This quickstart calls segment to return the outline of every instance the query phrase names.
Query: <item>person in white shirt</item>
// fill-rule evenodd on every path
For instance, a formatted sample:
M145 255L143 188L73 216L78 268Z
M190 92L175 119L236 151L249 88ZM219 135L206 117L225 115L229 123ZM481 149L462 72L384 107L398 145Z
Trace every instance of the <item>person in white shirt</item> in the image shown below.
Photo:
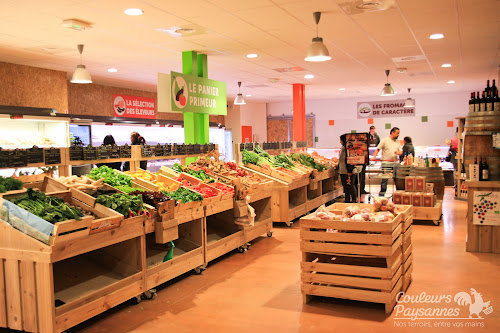
M401 130L397 127L393 127L390 132L390 136L385 138L381 140L373 156L372 161L375 161L379 151L382 150L382 162L397 162L398 156L402 154L401 145L398 139ZM380 196L384 196L387 189L388 179L381 179L381 187Z

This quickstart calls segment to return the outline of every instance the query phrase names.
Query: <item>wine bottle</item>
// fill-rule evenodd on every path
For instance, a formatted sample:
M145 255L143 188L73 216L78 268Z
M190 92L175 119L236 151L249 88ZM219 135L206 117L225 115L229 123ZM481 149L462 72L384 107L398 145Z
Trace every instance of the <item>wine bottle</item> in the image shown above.
M485 94L487 94L491 89L490 84L490 80L487 80L487 85L485 89Z
M495 79L493 79L493 83L491 87L491 91L493 94L494 97L495 95L498 91L497 87L496 86Z
M480 157L479 164L479 181L482 181L483 179L483 172L482 174L483 168L483 164L482 157Z
M486 101L486 111L493 111L493 103L494 98L493 98L491 89L487 92Z
M495 90L493 100L493 104L492 109L493 107L493 111L500 111L500 99L498 91L499 90Z
M472 92L471 95L471 97L469 101L469 112L474 112L474 94L476 93Z
M466 179L466 172L464 164L462 162L461 171L461 177L462 179Z
M427 154L426 153L425 163L425 167L429 167L429 159Z
M480 110L480 99L479 90L476 94L475 102L474 106L474 110L475 112L479 112Z
M482 180L484 181L488 181L489 179L489 167L487 163L486 156L484 159L482 170Z
M485 91L483 91L481 96L480 103L480 112L482 112L486 111L486 102Z

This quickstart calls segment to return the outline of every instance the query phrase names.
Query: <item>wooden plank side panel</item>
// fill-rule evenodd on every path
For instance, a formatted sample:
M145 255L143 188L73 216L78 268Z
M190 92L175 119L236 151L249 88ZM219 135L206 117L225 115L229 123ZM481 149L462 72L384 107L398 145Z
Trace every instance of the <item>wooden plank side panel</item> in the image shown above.
M305 217L300 220L300 226L304 228L330 229L345 230L360 231L383 232L391 232L396 229L397 225L393 228L391 222L350 222L336 221L313 219L309 219Z
M497 254L500 253L500 226L495 226L493 227L492 238L492 252Z
M348 288L333 287L329 286L324 286L308 284L302 283L302 293L309 295L322 296L346 299L363 301L379 303L387 303L391 302L391 293L364 290Z
M333 253L366 255L385 256L385 257L390 256L394 253L393 246L385 246L363 245L344 244L326 243L313 243L301 241L301 251L309 252L322 253Z
M379 278L391 278L394 272L392 272L391 268L372 267L364 266L346 265L338 264L322 263L306 262L302 262L301 267L303 272L321 272L334 274L353 275L370 277Z
M45 263L35 263L36 291L37 289L37 308L39 324L38 326L39 332L44 333L54 332L55 328L55 309L53 277L53 265Z
M493 226L488 226L484 225L479 227L479 252L488 253L492 252L493 242L492 244L493 232Z
M331 233L323 231L305 231L302 229L300 233L301 240L309 240L328 241L333 242L356 243L367 243L389 245L393 244L393 239L391 234L371 234L349 233Z
M384 291L388 291L392 290L392 283L391 279L375 279L360 277L347 276L327 274L307 273L301 273L301 279L302 283L313 283L328 284L340 286L362 288L383 290ZM400 271L398 276L393 277L399 279L401 274Z
M14 259L5 259L5 288L7 292L6 295L7 321L7 326L12 329L22 330L22 319L21 296L20 282L19 261Z
M29 332L38 332L38 323L36 286L35 281L35 269L34 262L30 261L21 261L20 264L21 289L22 295L22 314L23 330Z
M5 260L2 258L0 258L0 327L7 327L7 317L6 300L5 279L5 275L4 264Z

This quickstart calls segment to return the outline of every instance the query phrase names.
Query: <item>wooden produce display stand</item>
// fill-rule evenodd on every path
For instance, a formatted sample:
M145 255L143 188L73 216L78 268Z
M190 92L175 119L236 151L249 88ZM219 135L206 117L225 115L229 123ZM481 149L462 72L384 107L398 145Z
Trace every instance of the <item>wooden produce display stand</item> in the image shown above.
M320 220L312 214L302 218L300 224L300 230L302 258L301 267L302 292L305 303L309 302L313 296L322 296L372 302L385 304L385 313L391 313L396 303L396 297L399 292L407 289L411 281L412 263L411 228L412 206L401 206L397 208L399 212L391 222L346 222L334 220ZM330 211L339 213L346 207L354 204L334 204L326 208ZM365 204L359 204L361 208L373 206Z
M475 207L475 199L479 204L482 202L481 195L486 200L493 195L496 197L500 191L500 181L466 181L465 184L468 189L468 202L466 250L469 252L500 253L500 219L496 216L492 219L486 219L484 220L479 218L477 212L481 212L481 209L485 209L485 212L496 214L500 210L498 205L499 203L495 197L494 202L485 208L486 204L481 207Z
M458 140L458 148L456 156L457 164L457 171L455 176L456 180L455 179L456 187L456 195L454 199L467 201L467 189L464 183L467 180L464 178L462 178L461 168L464 163L464 156L463 152L464 146L464 129L466 117L459 117L455 119L457 119L458 125L458 130L457 134Z
M413 219L415 220L432 221L438 227L442 221L442 210L443 200L436 200L434 207L430 207L416 206L413 207Z

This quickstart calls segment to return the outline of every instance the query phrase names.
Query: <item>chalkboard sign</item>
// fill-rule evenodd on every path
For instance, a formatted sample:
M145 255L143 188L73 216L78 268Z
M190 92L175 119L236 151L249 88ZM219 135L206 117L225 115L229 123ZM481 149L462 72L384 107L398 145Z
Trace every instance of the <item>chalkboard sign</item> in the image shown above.
M97 147L94 147L90 145L83 148L83 160L89 161L92 160L97 160Z
M141 145L141 153L142 157L149 157L153 156L153 152L151 146L149 145Z
M264 142L262 145L263 150L268 150L272 149L272 143L268 142Z
M124 146L120 146L120 157L123 158L131 158L131 146L130 146L126 144Z
M10 152L8 151L1 150L1 147L0 150L0 168L7 168L10 166L8 165Z
M12 167L22 167L27 166L28 161L27 160L28 157L27 152L25 149L16 149L10 152L9 161L9 166Z
M97 159L101 160L104 159L108 159L110 158L112 146L110 145L103 145L98 147L97 148Z
M48 149L45 149L44 153L45 163L46 165L59 164L61 163L61 153L60 149L52 148Z
M114 159L119 159L120 157L120 147L116 145L111 145L113 146L109 146L110 156L109 158Z
M83 160L83 147L77 146L71 146L69 149L70 161L76 161Z
M252 143L245 143L244 146L247 151L253 151L254 147L254 144ZM211 146L211 150L215 150L215 146L213 149Z
M186 154L189 155L195 154L194 153L194 146L193 144L190 144L186 145Z
M194 154L199 154L201 153L201 149L203 147L199 144L195 144L194 147Z
M44 159L43 148L39 148L35 146L32 147L34 148L31 148L27 149L28 164L39 163L43 163L44 161Z
M172 147L173 149L172 145L168 144L167 143L164 147L164 156L168 156L172 155L173 152Z
M155 147L154 151L154 155L157 156L164 156L165 146L161 145L162 144L157 144Z

